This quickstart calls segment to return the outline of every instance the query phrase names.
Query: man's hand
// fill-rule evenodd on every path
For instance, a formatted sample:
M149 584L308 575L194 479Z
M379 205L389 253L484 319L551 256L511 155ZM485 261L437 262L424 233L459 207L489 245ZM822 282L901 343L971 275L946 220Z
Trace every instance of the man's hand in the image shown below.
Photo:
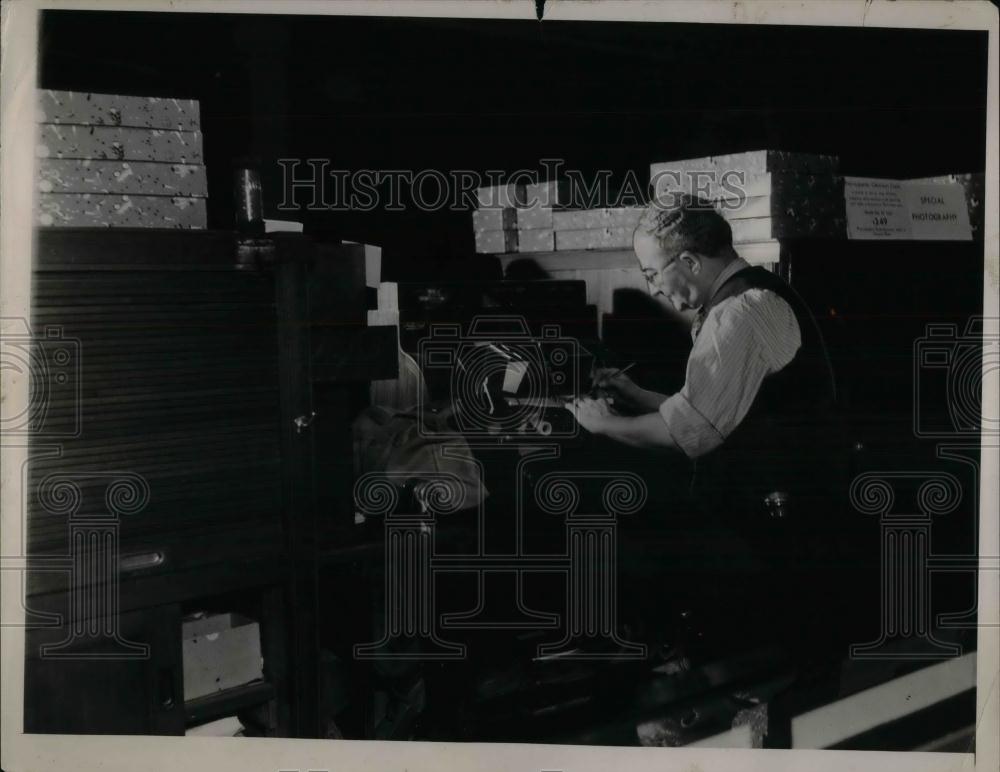
M599 397L610 397L617 408L637 414L643 414L657 411L660 405L668 397L660 393L642 388L618 368L594 368L591 373L592 383Z
M582 397L566 404L566 408L571 412L582 427L593 434L602 434L609 420L612 415L609 400L604 398L596 399Z
M595 367L591 374L591 381L599 396L605 396L613 398L615 402L630 407L636 407L638 403L638 398L643 389L631 380L627 374L622 372L620 368L601 368Z

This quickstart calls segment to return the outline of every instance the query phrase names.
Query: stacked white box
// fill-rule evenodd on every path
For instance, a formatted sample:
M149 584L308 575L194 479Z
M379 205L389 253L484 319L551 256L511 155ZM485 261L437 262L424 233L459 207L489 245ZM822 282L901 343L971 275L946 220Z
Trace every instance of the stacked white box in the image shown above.
M555 248L555 234L551 228L518 229L518 251L522 253L541 252L552 252Z
M643 207L620 207L618 208L604 208L560 211L553 214L553 226L556 231L570 231L594 229L598 230L613 229L634 229L643 210Z
M842 176L838 174L839 161L836 156L774 151L754 151L742 153L651 164L651 179L655 200L668 207L676 193L695 194L712 202L733 226L734 244L756 244L788 237L843 237L846 233Z
M498 254L514 252L518 252L518 230L485 230L475 232L476 252L486 254Z
M592 228L579 230L563 230L555 232L555 246L557 251L568 250L613 249L623 249L632 247L634 228Z
M38 90L36 154L38 158L36 224L46 227L125 227L202 229L207 227L206 201L208 190L202 158L199 106L195 100Z

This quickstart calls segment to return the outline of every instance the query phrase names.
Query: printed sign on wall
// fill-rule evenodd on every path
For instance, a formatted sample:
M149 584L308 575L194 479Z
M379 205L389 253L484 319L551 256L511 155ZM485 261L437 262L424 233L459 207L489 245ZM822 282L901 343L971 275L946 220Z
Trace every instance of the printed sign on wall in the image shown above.
M971 240L972 236L968 210L964 190L960 184L933 184L907 182L904 187L910 212L913 238L919 240Z
M845 177L845 197L848 237L854 239L912 239L912 230L908 205L904 192L904 183L896 180L850 177Z
M874 240L879 239L900 240L971 240L972 236L965 196L962 186L958 184L919 183L885 179L845 177L845 197L848 237L852 239Z

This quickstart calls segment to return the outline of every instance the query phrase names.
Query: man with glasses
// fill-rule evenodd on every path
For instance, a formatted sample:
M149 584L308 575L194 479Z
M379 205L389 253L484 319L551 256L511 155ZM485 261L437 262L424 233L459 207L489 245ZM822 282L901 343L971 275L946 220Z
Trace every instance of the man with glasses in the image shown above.
M734 250L730 225L708 201L687 195L674 195L670 201L652 203L643 214L634 233L634 251L653 297L677 310L697 310L683 389L670 396L645 389L617 370L601 369L593 373L603 397L579 399L567 406L587 431L633 447L661 450L691 464L691 489L677 491L676 509L661 520L715 524L745 536L767 565L781 564L781 585L803 582L815 585L816 550L829 541L833 496L844 488L838 460L844 455L834 414L836 398L832 369L820 332L804 301L780 278L764 268L749 266ZM768 593L783 591L771 586Z

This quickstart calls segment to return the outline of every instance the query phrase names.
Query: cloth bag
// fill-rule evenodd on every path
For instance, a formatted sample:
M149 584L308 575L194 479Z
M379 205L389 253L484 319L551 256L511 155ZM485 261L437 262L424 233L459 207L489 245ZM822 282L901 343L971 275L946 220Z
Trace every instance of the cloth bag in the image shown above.
M421 487L444 474L457 482L460 490L456 510L479 507L489 494L483 482L481 470L474 458L468 443L447 425L450 410L414 412L374 406L361 413L353 424L355 474L359 476L370 472L385 472L389 481L397 487L412 490L419 503Z

